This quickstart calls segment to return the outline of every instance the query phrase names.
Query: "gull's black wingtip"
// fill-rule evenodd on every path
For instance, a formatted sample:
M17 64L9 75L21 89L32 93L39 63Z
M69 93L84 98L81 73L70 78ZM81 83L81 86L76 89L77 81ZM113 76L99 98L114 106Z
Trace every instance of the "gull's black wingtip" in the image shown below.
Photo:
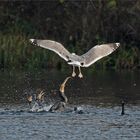
M120 43L115 43L117 47L120 47Z
M114 43L112 44L113 50L116 50L119 46L120 48L120 43L116 42L118 43Z
M33 43L35 39L29 39L29 41Z
M35 39L29 39L29 40L32 44L37 45L37 40Z

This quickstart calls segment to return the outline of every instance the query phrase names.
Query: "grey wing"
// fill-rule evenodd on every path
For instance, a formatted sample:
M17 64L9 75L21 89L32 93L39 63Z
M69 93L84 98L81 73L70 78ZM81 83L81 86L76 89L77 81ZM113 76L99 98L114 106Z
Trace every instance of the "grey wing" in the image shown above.
M81 56L82 57L84 58L84 63L83 67L87 67L91 65L100 59L110 54L117 49L120 45L120 43L109 43L111 44L107 44L97 45L89 50L89 51Z
M48 49L56 53L65 60L68 61L71 55L71 53L67 50L65 49L63 45L57 42L50 40L44 40L34 39L30 39L30 40L33 44L37 45L46 49Z

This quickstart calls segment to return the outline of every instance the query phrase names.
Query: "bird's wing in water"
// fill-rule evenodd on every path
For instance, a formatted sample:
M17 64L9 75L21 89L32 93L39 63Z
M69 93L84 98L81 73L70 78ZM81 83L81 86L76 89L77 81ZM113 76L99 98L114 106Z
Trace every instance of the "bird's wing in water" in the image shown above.
M51 112L56 111L64 111L64 109L66 105L64 102L57 102L53 105L52 106L49 111Z
M86 60L84 60L85 62L84 64L83 67L87 67L91 65L100 59L110 54L117 49L120 45L120 43L111 43L107 44L97 45L96 46L92 48L86 53L81 56L82 57Z
M65 60L68 61L71 55L71 53L66 49L65 49L63 45L57 42L50 40L44 40L34 39L30 39L30 40L33 44L37 45L46 49L48 49L55 52L56 53Z

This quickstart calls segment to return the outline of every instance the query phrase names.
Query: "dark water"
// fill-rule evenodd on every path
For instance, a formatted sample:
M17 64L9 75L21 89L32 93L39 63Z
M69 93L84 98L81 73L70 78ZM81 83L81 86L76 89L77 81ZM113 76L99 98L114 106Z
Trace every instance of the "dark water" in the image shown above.
M36 72L32 73L26 72L0 72L0 77L0 139L5 140L10 140L15 139L19 140L25 139L44 140L48 139L53 140L58 139L63 140L61 139L79 140L83 139L88 140L113 139L117 140L119 139L140 140L140 72L136 71L136 72L129 71L115 72L112 71L108 72L85 72L83 79L76 78L68 81L65 92L69 100L66 111L62 112L53 113L47 112L47 110L50 106L49 105L54 103L58 98L57 94L53 94L53 90L58 90L60 85L63 81L69 74L62 72L50 71L52 72ZM46 91L45 95L46 105L46 111L38 112L31 112L27 103L26 99L26 95L30 93L35 93L38 88L44 89ZM121 102L123 99L125 102L125 115L121 116ZM75 107L79 107L77 108L83 112L74 112L73 109Z

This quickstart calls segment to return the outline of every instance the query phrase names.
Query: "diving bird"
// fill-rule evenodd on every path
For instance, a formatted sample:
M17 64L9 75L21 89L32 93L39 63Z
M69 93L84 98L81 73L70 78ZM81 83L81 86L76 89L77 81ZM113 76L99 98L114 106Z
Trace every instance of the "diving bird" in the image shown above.
M67 77L64 81L60 86L59 93L58 91L59 96L61 99L61 101L56 102L50 109L49 111L51 112L58 111L64 111L65 108L68 101L68 100L64 92L65 92L65 87L66 83L68 80L69 79L72 77Z
M86 53L80 56L75 54L76 53L71 53L66 49L65 49L63 45L55 41L49 40L32 39L29 40L35 45L42 47L46 49L48 49L56 53L66 61L67 61L68 64L73 66L72 78L73 77L77 76L76 75L75 71L75 67L78 67L79 69L79 77L82 78L83 76L81 72L81 68L79 67L88 67L100 59L106 56L107 56L116 50L120 45L120 43L113 43L97 45L92 48Z
M45 101L44 100L44 94L45 94L44 90L37 89L39 90L37 90L36 100L40 101L41 102Z
M43 107L44 98L44 94L45 94L44 90L42 90L38 89L36 93L36 94L31 95L27 96L27 100L29 105L31 109L35 106L36 106L38 110L40 107Z
M33 100L33 96L32 95L28 95L30 96L27 96L27 100L30 107L31 109L31 104Z

